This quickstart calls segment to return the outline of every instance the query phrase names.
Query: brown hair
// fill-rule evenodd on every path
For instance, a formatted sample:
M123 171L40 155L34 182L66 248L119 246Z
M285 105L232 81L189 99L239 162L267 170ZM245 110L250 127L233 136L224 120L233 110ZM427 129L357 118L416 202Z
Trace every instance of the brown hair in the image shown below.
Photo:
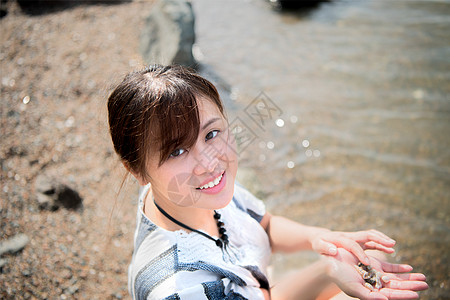
M145 179L149 178L146 168L148 154L152 151L160 151L159 166L165 161L173 151L179 148L189 148L196 142L199 132L200 122L197 101L197 97L203 97L213 102L224 116L224 109L217 90L213 84L190 69L180 66L169 66L153 65L142 70L133 72L127 75L111 94L108 99L108 116L110 131L115 151L130 170Z

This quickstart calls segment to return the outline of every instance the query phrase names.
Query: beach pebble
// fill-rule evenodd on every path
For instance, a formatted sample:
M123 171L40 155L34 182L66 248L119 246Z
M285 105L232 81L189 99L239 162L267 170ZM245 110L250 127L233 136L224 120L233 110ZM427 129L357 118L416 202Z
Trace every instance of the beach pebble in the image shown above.
M0 255L2 255L6 253L15 253L23 249L29 242L29 237L25 234L18 234L0 243Z

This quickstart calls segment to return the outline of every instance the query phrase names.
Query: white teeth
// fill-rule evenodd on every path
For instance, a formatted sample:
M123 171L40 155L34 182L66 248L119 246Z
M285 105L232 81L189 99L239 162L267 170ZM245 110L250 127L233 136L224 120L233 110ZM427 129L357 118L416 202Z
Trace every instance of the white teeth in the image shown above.
M200 187L199 189L202 189L211 188L217 185L218 185L221 180L223 176L223 174L221 175L212 181Z

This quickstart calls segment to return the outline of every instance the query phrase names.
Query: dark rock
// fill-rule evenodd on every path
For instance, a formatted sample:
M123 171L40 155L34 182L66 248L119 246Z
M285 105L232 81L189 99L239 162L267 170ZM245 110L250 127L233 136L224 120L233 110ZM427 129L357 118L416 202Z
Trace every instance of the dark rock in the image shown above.
M28 244L29 240L28 236L24 234L18 234L14 236L13 237L1 242L0 245L0 255L2 255L6 253L15 253L20 251L21 250Z
M3 268L7 263L8 262L7 259L0 259L0 273Z
M195 18L191 3L186 1L172 0L160 0L154 4L150 13L146 20L146 25L141 35L140 42L140 51L145 61L151 64L157 63L165 65L172 64L179 64L191 67L195 67L196 63L192 51L192 47L195 40L195 32L194 28Z
M36 197L38 204L41 209L56 210L62 206L68 209L76 209L81 207L82 203L82 199L77 191L76 191L67 185L61 182L54 178L43 175L39 175L36 179L35 187L36 191Z
M95 5L102 4L109 4L107 5L119 4L132 1L133 0L16 0L20 7L22 11L28 14L34 15L38 15L47 13L58 12L56 11L72 8L80 5L84 5L95 4Z
M27 155L27 151L25 147L23 146L11 146L9 149L7 154L10 156L18 156L22 157Z
M283 9L292 10L305 9L318 7L321 3L331 1L329 0L277 0L276 3Z

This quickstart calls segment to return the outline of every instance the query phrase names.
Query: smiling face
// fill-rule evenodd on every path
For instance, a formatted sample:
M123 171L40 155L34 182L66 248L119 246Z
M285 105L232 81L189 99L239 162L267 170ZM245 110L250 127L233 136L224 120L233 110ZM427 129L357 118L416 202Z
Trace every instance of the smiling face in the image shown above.
M160 153L153 152L149 157L147 167L153 194L157 203L164 203L184 207L191 207L207 209L217 209L225 207L232 199L238 163L234 138L229 132L228 123L216 105L210 100L200 97L196 97L198 108L200 123L199 133L196 142L189 148L178 147L171 152L161 164Z

